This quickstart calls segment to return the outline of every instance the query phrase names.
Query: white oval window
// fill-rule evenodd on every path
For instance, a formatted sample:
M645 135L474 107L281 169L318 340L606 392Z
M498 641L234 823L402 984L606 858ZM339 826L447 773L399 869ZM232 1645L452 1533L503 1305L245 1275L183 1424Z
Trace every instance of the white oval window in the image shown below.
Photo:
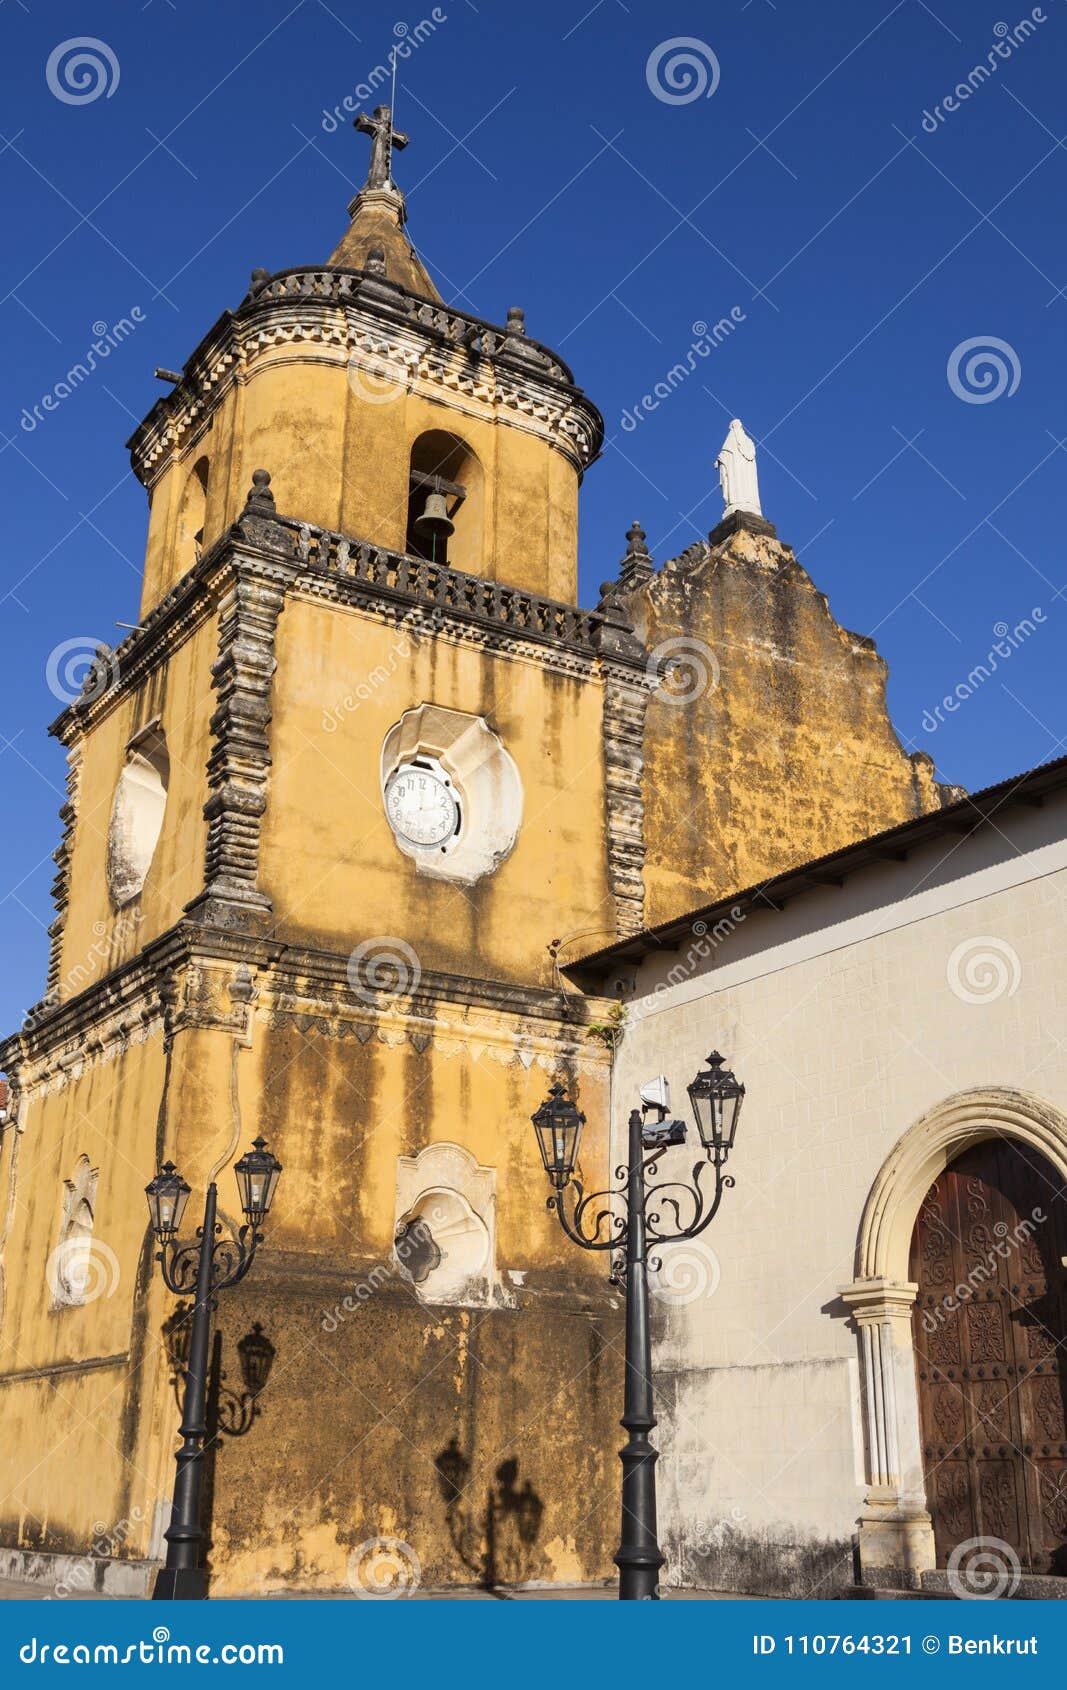
M107 868L110 897L116 910L127 904L142 891L162 829L169 779L169 758L162 729L158 723L153 723L136 735L127 748L127 760L118 781L113 802L108 838Z

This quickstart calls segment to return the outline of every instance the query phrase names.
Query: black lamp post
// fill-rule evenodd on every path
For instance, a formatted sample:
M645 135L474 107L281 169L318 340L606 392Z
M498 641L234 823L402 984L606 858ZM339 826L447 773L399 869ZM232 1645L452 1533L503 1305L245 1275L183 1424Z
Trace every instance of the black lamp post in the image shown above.
M557 1083L532 1119L545 1169L555 1189L547 1204L554 1209L567 1236L584 1249L625 1251L626 1318L624 1411L621 1422L629 1438L620 1453L623 1468L621 1544L614 1558L620 1572L620 1600L658 1599L658 1576L664 1560L657 1541L655 1474L657 1454L648 1437L656 1422L653 1409L647 1273L649 1244L665 1244L696 1238L714 1219L724 1189L735 1181L722 1170L733 1144L745 1090L715 1052L688 1088L704 1157L694 1165L690 1183L669 1179L646 1187L646 1175L654 1177L665 1149L686 1142L686 1123L667 1119L666 1105L657 1102L630 1113L628 1165L616 1169L617 1187L587 1194L579 1180L573 1179L573 1213L567 1214L563 1193L573 1177L584 1118ZM706 1194L701 1183L708 1162L714 1169L714 1189ZM659 1119L650 1123L644 1116L654 1108ZM618 1208L625 1199L625 1216Z
M158 1599L204 1599L207 1593L205 1573L200 1563L201 1525L200 1518L211 1319L217 1293L239 1283L251 1267L282 1168L260 1137L234 1166L245 1223L236 1236L224 1235L217 1219L217 1188L213 1181L207 1187L203 1220L194 1243L180 1243L177 1237L191 1189L169 1161L146 1187L152 1226L161 1248L157 1256L168 1288L178 1296L195 1295L180 1428L183 1441L176 1454L177 1469L170 1526L165 1534L168 1547L165 1564L158 1574L152 1596Z

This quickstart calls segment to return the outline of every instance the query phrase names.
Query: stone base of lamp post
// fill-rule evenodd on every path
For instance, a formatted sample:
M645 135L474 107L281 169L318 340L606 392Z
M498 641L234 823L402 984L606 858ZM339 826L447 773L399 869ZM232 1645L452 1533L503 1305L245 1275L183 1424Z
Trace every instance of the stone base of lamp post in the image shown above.
M186 1599L193 1600L204 1600L207 1596L207 1580L203 1568L164 1568L158 1572L152 1594L153 1599L174 1600Z

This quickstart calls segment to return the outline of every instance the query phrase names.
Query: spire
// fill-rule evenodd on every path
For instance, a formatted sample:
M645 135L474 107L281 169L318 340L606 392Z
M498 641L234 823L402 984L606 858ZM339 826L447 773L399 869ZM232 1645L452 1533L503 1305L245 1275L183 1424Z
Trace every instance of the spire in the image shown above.
M410 144L408 135L394 129L390 106L379 105L371 116L362 111L354 120L354 129L371 137L371 151L366 182L348 207L351 223L327 263L333 267L365 269L369 252L376 248L382 250L387 278L410 292L437 300L441 298L429 275L403 231L407 218L406 201L392 177L392 154Z

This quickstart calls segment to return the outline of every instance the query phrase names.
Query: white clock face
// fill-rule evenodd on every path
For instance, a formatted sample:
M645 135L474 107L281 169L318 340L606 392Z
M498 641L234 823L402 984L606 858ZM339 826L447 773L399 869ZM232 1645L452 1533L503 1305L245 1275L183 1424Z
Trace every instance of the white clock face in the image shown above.
M416 764L406 764L396 771L387 782L385 797L387 817L393 829L407 841L417 846L432 847L444 845L456 831L459 815L458 805L446 781L434 771Z

